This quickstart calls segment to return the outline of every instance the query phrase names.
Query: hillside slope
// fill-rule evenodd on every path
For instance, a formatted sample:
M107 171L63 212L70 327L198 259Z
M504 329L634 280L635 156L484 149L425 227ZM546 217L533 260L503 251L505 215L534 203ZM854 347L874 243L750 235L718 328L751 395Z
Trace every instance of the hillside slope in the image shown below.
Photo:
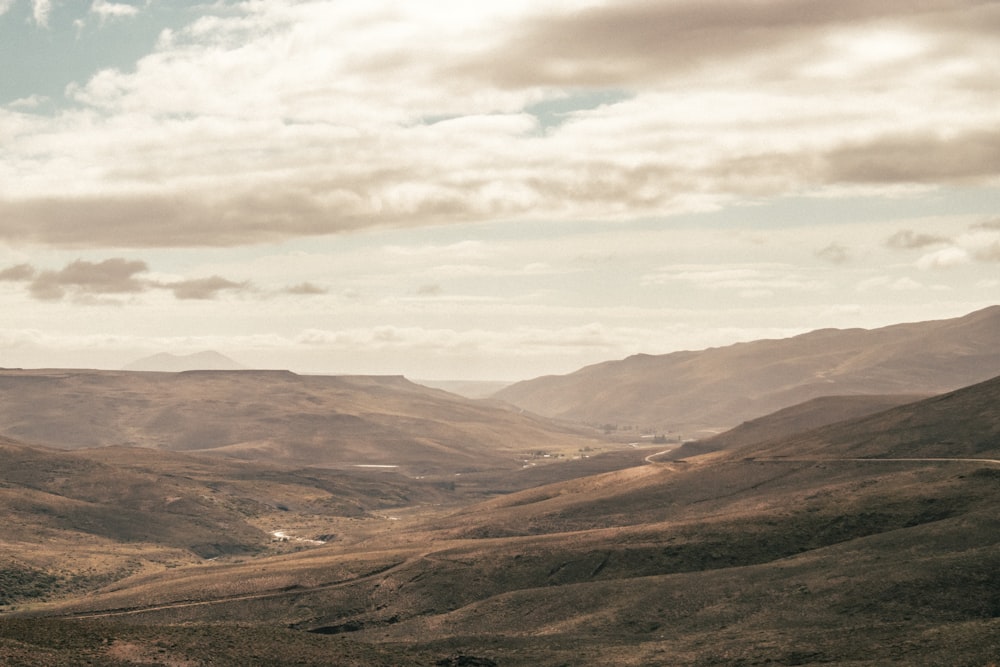
M492 468L520 468L527 452L550 450L574 451L594 443L586 434L485 401L475 401L411 383L402 377L334 376L302 376L284 371L195 371L176 373L56 370L0 370L0 434L25 442L69 449L118 445L156 448L174 451L205 451L243 459L275 462L289 465L344 466L394 466L414 474L446 474Z
M0 514L5 518L0 546L0 605L91 590L141 571L156 571L224 556L250 557L313 544L309 540L349 539L344 531L377 518L384 511L414 504L455 502L455 492L443 485L386 472L292 469L203 455L119 447L69 451L44 448L0 439ZM276 540L273 531L286 531L298 539Z
M786 457L888 459L925 458L1000 459L1000 376L953 392L893 408L858 419L839 423L775 441L760 442L733 449L730 456Z
M61 632L91 633L74 641L96 659L106 655L109 634L118 633L141 646L162 646L174 661L211 659L212 664L242 664L266 654L268 664L324 664L320 649L352 656L361 647L401 665L516 665L611 664L712 666L753 664L950 665L985 666L1000 659L1000 485L1000 452L1000 377L958 391L784 439L755 444L689 463L653 464L514 493L344 548L334 545L271 559L179 569L134 580L132 585L34 612L75 615L72 626L37 619L0 621L0 636L24 642L33 621ZM280 655L255 639L258 635L281 641ZM53 641L37 636L32 645L52 651Z
M801 433L846 420L855 419L920 400L928 397L917 395L859 395L825 396L813 399L743 423L718 435L702 440L687 442L666 454L659 456L658 460L676 460L713 452L784 439Z
M819 396L855 394L937 394L981 381L1000 373L1000 306L994 306L960 318L899 325L870 330L820 330L787 339L756 341L700 351L688 351L656 356L640 355L594 365L564 376L550 376L518 383L495 394L497 398L541 415L593 424L629 424L690 433L703 429L731 428L742 422Z

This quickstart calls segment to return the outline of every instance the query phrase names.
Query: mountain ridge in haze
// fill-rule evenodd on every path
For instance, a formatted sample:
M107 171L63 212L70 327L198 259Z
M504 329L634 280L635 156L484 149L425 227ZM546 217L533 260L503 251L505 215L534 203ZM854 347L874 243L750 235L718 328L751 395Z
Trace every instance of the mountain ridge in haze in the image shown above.
M627 424L692 433L702 429L726 429L806 400L827 395L866 394L938 394L983 380L1000 372L1000 306L992 306L958 318L888 326L876 329L821 329L790 338L753 341L699 351L683 351L660 355L641 354L588 366L568 375L548 376L517 383L496 393L494 397L543 416L592 424Z
M436 380L414 379L414 382L431 388L443 390L468 398L476 399L487 398L513 383L513 381L471 380Z
M138 359L127 364L121 369L127 371L168 372L179 372L195 370L245 370L247 367L216 351L208 350L190 354L182 355L170 353L160 353Z

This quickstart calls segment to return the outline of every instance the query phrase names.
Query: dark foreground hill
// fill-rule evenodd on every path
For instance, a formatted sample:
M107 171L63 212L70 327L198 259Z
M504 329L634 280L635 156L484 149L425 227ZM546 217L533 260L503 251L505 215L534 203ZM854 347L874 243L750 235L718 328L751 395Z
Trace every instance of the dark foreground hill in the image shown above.
M1000 377L956 391L894 408L858 419L839 423L775 441L758 443L733 450L733 454L742 456L889 459L923 458L1000 459Z
M73 664L67 656L109 666L137 662L183 665L291 664L536 665L945 665L987 667L1000 656L1000 417L1000 378L951 393L773 441L757 442L686 462L658 463L542 486L462 508L416 517L359 541L244 562L230 561L144 574L92 594L0 618L0 656L10 664Z
M655 356L640 355L590 366L568 375L543 377L513 385L495 394L498 398L541 415L593 424L624 424L690 433L703 429L730 428L740 423L819 396L857 394L938 394L993 377L1000 371L1000 306L995 306L955 319L898 325L877 329L821 330L782 340L763 340L694 352L690 351Z
M701 440L687 442L663 456L659 460L676 460L707 453L779 440L838 422L863 417L901 405L914 402L927 397L915 395L851 395L847 396L825 396L809 400L747 422L718 435Z
M67 449L115 445L154 448L173 451L205 451L241 459L326 467L389 466L414 474L450 474L492 468L519 469L530 452L575 452L596 442L584 433L487 402L475 401L411 383L400 376L303 376L284 371L195 371L176 373L56 370L4 370L0 372L0 434L26 442Z

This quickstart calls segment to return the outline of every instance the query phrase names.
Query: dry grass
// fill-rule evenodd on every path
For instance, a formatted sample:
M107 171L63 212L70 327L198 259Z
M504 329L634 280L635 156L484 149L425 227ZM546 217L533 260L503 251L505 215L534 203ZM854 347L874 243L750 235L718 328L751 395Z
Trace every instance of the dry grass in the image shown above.
M286 372L255 371L162 373L96 371L0 371L0 433L19 440L53 447L71 449L116 445L145 447L175 451L204 451L246 460L265 460L275 463L349 468L357 464L393 465L412 475L448 475L479 470L520 468L522 461L536 451L575 452L588 446L600 449L607 443L582 429L560 426L487 401L475 401L407 382L403 377L346 377L300 376Z
M948 434L956 457L975 451L989 456L1000 421L1000 379L953 394L790 439L688 461L619 469L609 460L609 472L542 485L468 505L473 490L456 491L455 504L422 504L337 518L345 537L320 547L155 570L148 566L99 590L33 607L31 617L0 616L0 662L24 665L33 650L39 665L73 664L70 657L111 665L162 657L161 664L353 664L640 665L946 665L982 667L1000 659L1000 485L1000 466L989 463L923 460L896 461L855 460L855 454L941 453ZM320 475L260 468L243 478L233 468L215 483L216 506L243 507L259 493L282 494L289 507L246 514L245 523L262 531L284 515L290 529L311 530L317 527ZM329 478L373 493L405 492L382 476ZM200 464L184 457L141 461L147 475L167 460L197 485ZM143 502L141 492L114 495ZM63 479L61 489L78 488Z

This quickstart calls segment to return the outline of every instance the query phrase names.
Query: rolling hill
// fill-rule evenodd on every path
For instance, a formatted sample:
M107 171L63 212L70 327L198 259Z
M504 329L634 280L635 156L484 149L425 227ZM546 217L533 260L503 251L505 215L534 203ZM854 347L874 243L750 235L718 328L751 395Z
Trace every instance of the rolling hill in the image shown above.
M392 376L301 376L285 371L190 371L177 373L57 370L1 370L0 375L0 434L20 441L67 449L120 445L178 451L203 451L240 459L326 467L385 466L415 474L452 474L493 468L520 469L526 457L539 452L578 452L582 447L602 445L582 429L567 428L511 409L501 404L467 399Z
M450 485L408 478L390 472L295 469L203 455L121 447L69 451L44 448L0 439L0 512L5 520L0 548L0 605L20 603L38 598L83 593L141 572L153 572L221 557L242 557L278 553L315 541L344 540L345 526L363 532L357 524L371 522L387 511L416 504L454 503L459 496ZM276 539L273 531L283 531L287 539Z
M1000 459L1000 377L959 390L897 407L854 420L842 422L775 441L758 442L731 450L731 454L743 456L836 458L889 459L924 458Z
M878 329L820 330L787 339L754 341L718 348L658 355L640 355L590 366L567 375L544 377L518 383L498 392L495 397L540 415L590 424L623 424L694 434L706 428L716 432L812 398L830 395L865 394L937 394L984 380L1000 372L1000 306L994 306L960 318L898 325Z
M359 540L242 562L232 560L142 574L85 597L72 597L0 618L0 659L31 650L55 664L70 651L98 663L112 660L122 647L167 664L368 664L551 666L570 664L661 665L988 665L1000 659L1000 460L1000 377L961 390L764 442L753 438L727 451L682 462L655 463L536 487L471 505L409 516L391 529L371 532Z
M927 397L916 395L860 395L826 396L813 399L743 423L723 433L706 439L686 442L658 459L663 460L675 460L706 453L741 447L769 441L775 441L841 421L858 418L916 401Z

